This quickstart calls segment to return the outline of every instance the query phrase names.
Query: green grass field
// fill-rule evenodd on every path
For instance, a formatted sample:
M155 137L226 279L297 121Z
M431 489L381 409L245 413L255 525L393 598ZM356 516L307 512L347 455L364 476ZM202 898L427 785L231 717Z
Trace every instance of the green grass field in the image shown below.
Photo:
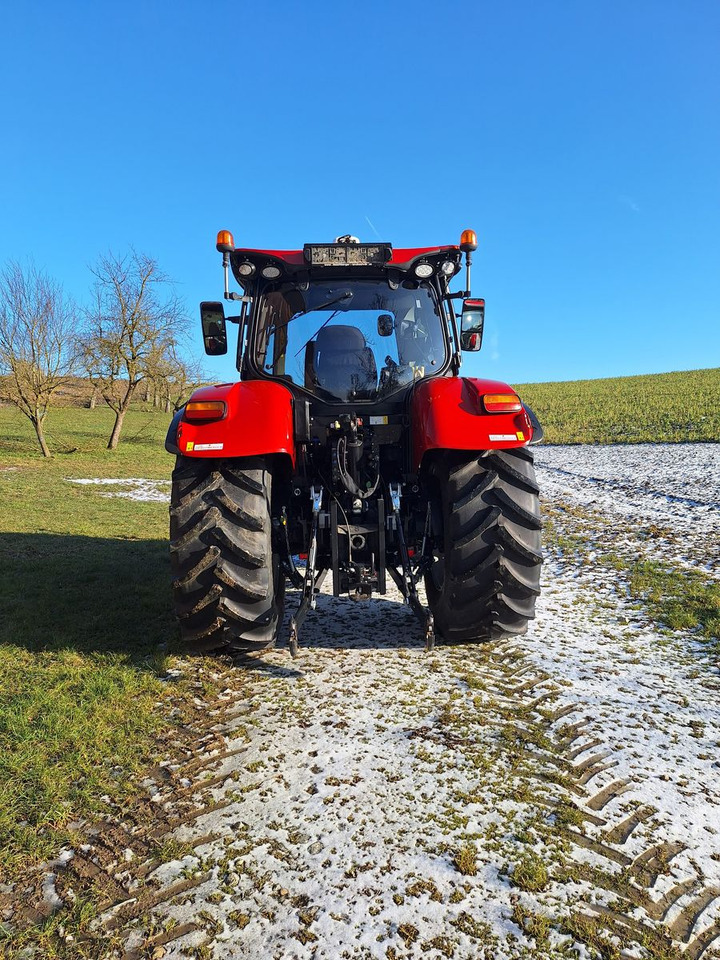
M165 721L156 704L173 692L161 678L165 671L164 644L172 644L176 633L170 602L167 545L167 505L108 498L102 488L72 484L68 478L117 477L168 478L173 462L161 446L169 417L131 411L125 440L114 454L103 448L113 420L108 411L66 408L51 411L47 427L53 451L76 449L74 453L57 452L51 460L40 457L29 423L10 407L0 409L0 608L4 612L0 622L0 875L13 875L26 862L55 852L67 821L101 811L103 794L132 790L132 774L147 760Z
M167 681L167 655L178 637L171 606L167 532L167 504L108 497L106 488L72 484L72 478L169 478L173 462L162 446L170 416L134 409L128 413L123 438L114 453L104 449L113 422L110 410L67 407L50 410L46 434L54 457L42 459L30 423L12 407L0 407L0 610L0 860L0 881L18 874L31 862L57 852L67 822L103 811L105 793L118 798L135 790L135 774L148 763L169 723L167 701L180 705L193 694L188 681ZM720 440L720 369L646 377L523 386L519 389L544 423L548 442L602 442Z
M549 443L615 443L720 441L720 368L693 371L608 379L516 385L520 396L533 408L545 431L545 441Z

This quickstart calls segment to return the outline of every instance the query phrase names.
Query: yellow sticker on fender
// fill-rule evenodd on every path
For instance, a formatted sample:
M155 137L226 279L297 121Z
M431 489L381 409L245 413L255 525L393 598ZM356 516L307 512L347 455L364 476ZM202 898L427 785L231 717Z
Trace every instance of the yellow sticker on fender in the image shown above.
M517 431L517 439L520 441L524 441L524 433L521 431Z
M188 452L193 450L194 446L194 442L192 441L188 441L186 445L186 451Z

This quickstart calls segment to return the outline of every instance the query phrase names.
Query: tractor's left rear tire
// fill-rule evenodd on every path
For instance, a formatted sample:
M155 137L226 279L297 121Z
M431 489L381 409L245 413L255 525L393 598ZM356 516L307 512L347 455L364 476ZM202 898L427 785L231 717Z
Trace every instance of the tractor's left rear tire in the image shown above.
M197 651L220 649L250 652L263 650L273 646L282 618L284 595L284 579L277 556L273 557L271 513L272 473L265 458L257 457L226 461L214 461L179 457L172 478L170 516L171 561L175 607L184 644Z

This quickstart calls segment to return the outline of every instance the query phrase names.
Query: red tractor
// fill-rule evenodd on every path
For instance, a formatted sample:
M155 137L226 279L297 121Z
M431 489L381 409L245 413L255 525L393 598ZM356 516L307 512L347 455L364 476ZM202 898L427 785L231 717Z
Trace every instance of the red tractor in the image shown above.
M221 301L200 304L205 351L214 357L228 352L226 321L238 325L237 365L241 381L198 389L172 422L165 447L177 457L172 486L170 536L176 610L185 640L197 648L257 651L273 646L282 622L286 579L300 591L300 604L290 623L289 647L295 656L301 625L329 571L334 594L361 600L386 592L388 574L421 621L429 649L436 640L465 643L525 632L539 592L541 558L539 501L531 447L543 434L533 412L504 383L459 376L462 351L479 351L483 337L484 300L470 298L470 265L477 238L468 229L457 246L394 250L389 243L361 243L350 235L290 252L237 248L229 231L218 233L217 249L223 254L226 299L240 303L240 315L226 318ZM466 291L451 293L449 284L462 268L462 253L466 259ZM229 292L229 268L243 293ZM417 588L423 578L429 611L423 606ZM459 322L453 303L463 301Z

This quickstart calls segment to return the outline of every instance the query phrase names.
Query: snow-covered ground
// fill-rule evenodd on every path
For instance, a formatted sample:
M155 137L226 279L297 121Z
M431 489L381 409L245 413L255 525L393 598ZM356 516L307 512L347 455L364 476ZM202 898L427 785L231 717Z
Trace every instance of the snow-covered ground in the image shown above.
M716 657L694 637L660 631L642 607L627 598L621 574L592 559L608 547L717 573L720 549L720 445L548 448L538 450L538 473L546 509L561 533L582 532L584 549L548 552L537 618L526 637L491 645L442 648L425 654L417 622L395 597L356 604L323 596L305 623L299 658L291 660L284 646L267 654L220 701L207 706L193 761L165 763L147 787L160 824L154 835L182 842L185 854L158 864L139 882L132 845L153 826L137 822L113 871L131 901L106 911L108 929L129 929L125 946L143 956L235 958L523 958L611 956L610 941L627 957L709 956L720 929L720 679ZM152 895L153 931L131 902Z
M542 446L537 449L536 458L543 499L549 503L559 501L589 511L589 516L601 515L607 530L624 537L628 528L631 540L638 541L637 532L643 529L651 533L643 539L643 551L664 560L674 560L720 573L720 444L655 444L592 446Z

